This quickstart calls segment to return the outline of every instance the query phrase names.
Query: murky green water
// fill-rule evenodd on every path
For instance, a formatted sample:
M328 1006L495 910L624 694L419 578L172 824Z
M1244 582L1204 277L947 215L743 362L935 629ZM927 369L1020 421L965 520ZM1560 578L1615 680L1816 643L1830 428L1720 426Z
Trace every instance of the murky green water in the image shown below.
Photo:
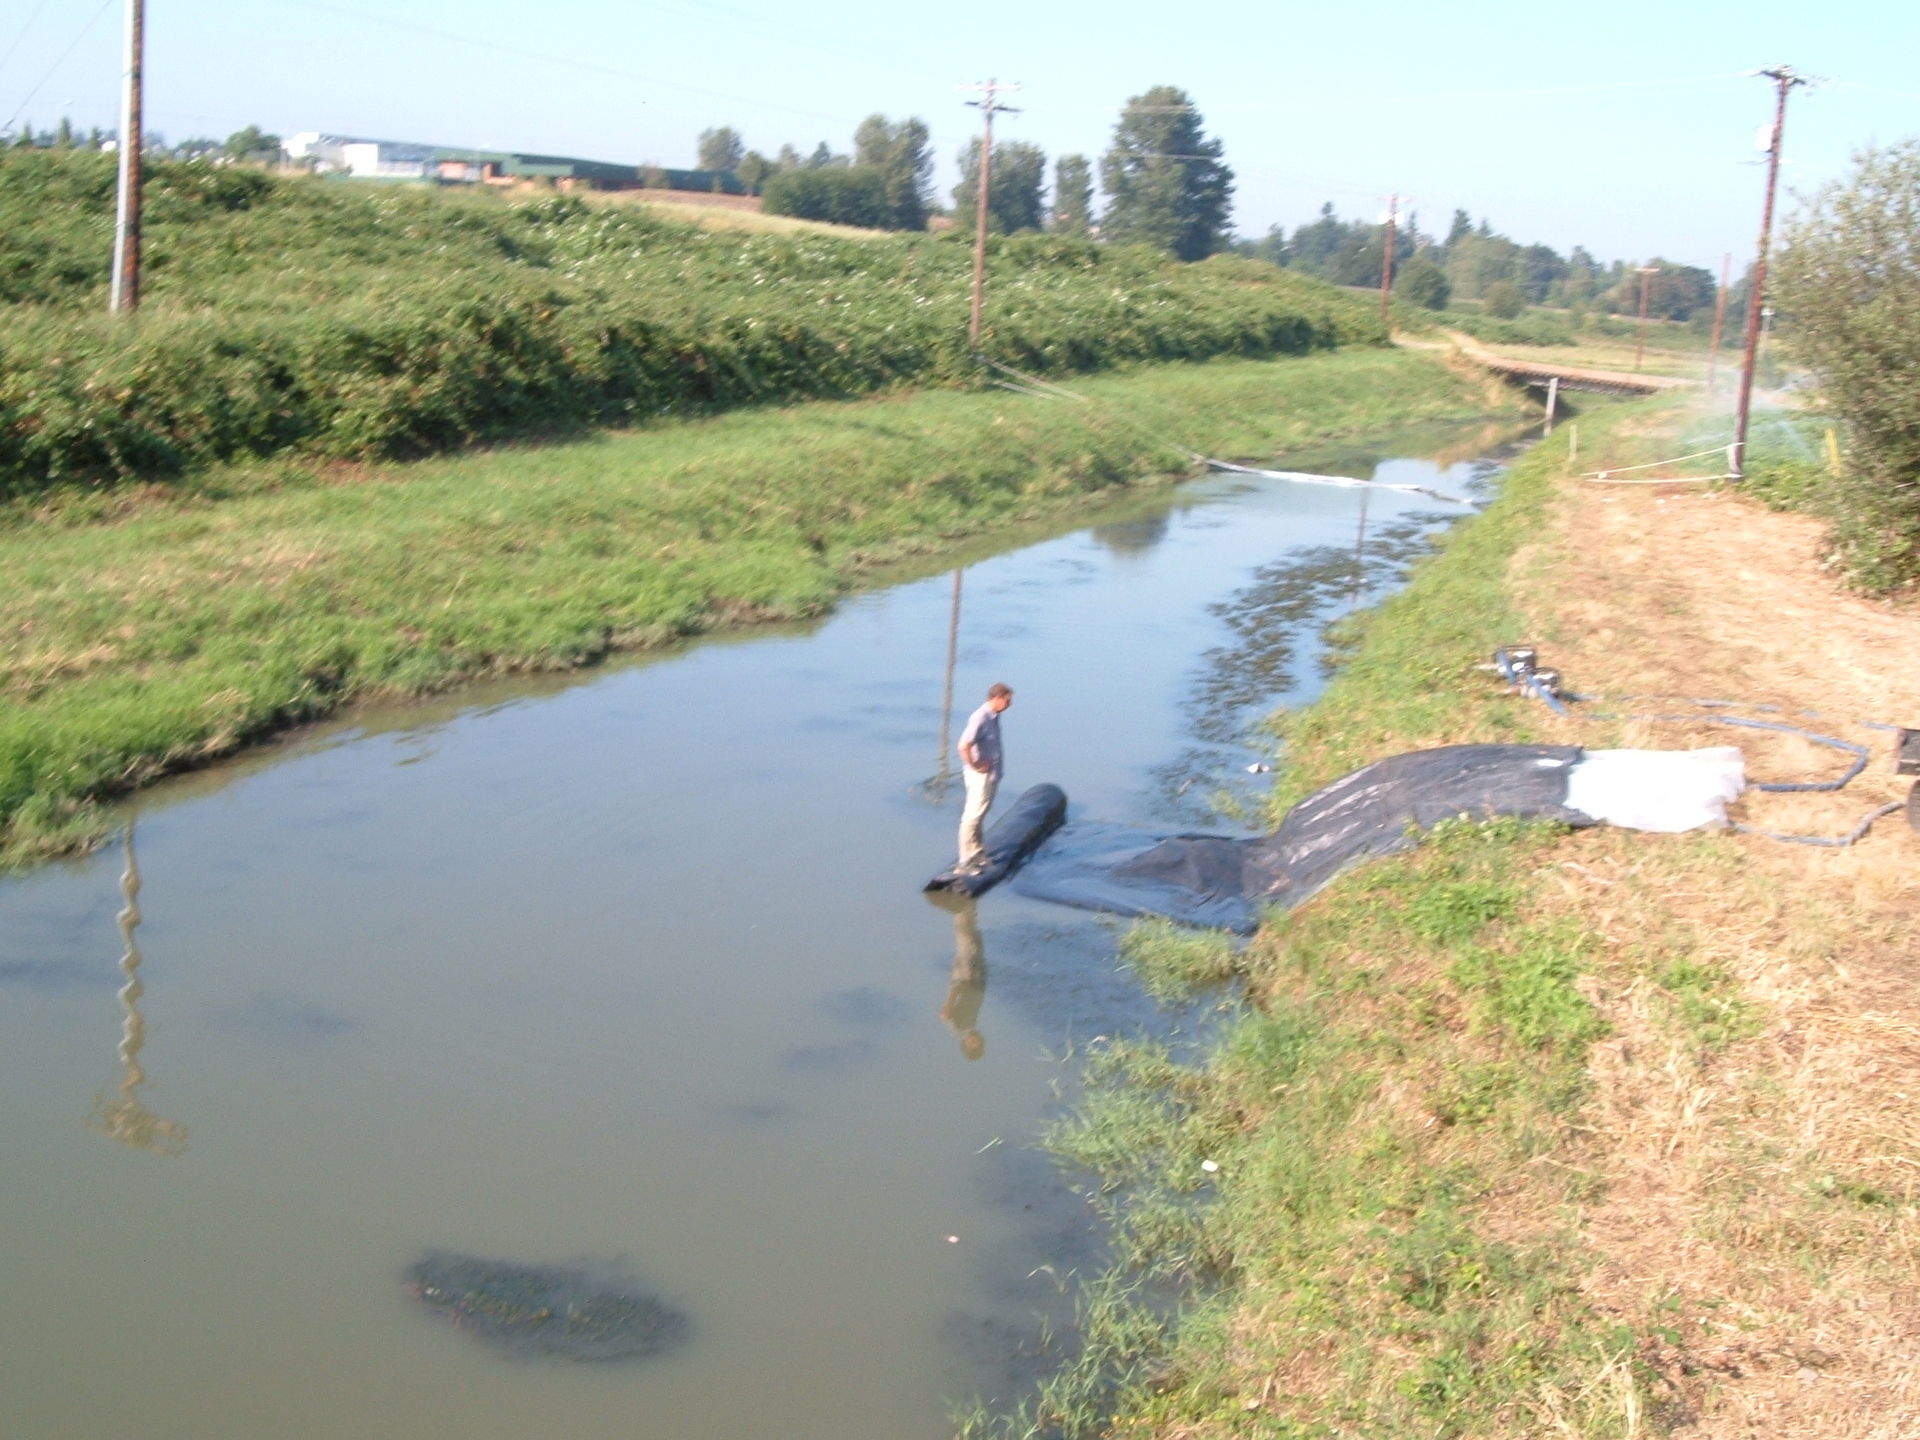
M951 857L959 793L937 783L952 579L941 574L859 597L815 629L703 645L660 659L358 720L142 797L137 815L139 1020L124 1007L120 851L0 883L0 1433L9 1440L438 1437L907 1440L948 1434L947 1404L974 1392L1012 1398L1035 1369L1035 1316L1071 1314L1053 1275L1098 1261L1081 1200L1026 1146L1071 1082L1070 1050L1118 1029L1189 1023L1154 1013L1113 966L1114 923L996 891L971 916L934 909L918 885ZM1064 785L1078 815L1138 823L1206 822L1209 805L1259 790L1242 722L1318 686L1311 636L1329 616L1388 582L1434 503L1374 492L1358 570L1359 492L1222 477L968 566L957 650L955 724L992 679L1014 684L1006 795L1044 778ZM620 1271L690 1317L687 1343L661 1358L598 1365L502 1358L403 1294L405 1269L430 1250ZM1459 492L1486 468L1393 460L1383 471Z

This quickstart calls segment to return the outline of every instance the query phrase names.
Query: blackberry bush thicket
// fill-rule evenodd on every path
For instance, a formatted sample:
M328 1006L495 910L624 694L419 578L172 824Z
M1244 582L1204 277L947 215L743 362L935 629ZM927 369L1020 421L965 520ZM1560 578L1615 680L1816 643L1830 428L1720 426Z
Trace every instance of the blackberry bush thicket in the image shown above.
M1787 226L1775 290L1787 344L1818 376L1825 406L1846 427L1850 453L1844 471L1811 488L1807 504L1830 520L1836 556L1852 583L1869 592L1886 593L1920 581L1920 138L1858 154L1851 176L1823 187Z

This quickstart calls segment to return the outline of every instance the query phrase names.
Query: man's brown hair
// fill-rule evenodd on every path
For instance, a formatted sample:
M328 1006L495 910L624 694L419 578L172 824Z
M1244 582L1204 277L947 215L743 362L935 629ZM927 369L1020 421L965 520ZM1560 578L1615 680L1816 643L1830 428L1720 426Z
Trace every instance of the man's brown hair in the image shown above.
M989 700L1002 697L1011 697L1013 693L1012 689L1003 683L996 682L989 687L986 695Z

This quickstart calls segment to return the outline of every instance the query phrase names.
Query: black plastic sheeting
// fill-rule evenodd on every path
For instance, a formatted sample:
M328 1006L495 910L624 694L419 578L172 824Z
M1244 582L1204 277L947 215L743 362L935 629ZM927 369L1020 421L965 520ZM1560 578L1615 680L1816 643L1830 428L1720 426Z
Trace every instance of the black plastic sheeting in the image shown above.
M1017 870L1066 819L1067 797L1059 786L1040 783L1024 792L982 836L988 859L983 868L969 872L953 868L936 875L923 887L926 892L943 891L976 896L985 893Z
M1357 770L1299 802L1272 835L1247 839L1201 834L1166 835L1119 827L1075 822L1039 850L1014 887L1022 893L1043 900L1118 914L1163 916L1188 924L1251 933L1264 907L1299 905L1351 865L1412 847L1420 833L1449 818L1506 816L1591 826L1594 819L1565 805L1569 772L1585 753L1576 746L1462 745L1400 754Z

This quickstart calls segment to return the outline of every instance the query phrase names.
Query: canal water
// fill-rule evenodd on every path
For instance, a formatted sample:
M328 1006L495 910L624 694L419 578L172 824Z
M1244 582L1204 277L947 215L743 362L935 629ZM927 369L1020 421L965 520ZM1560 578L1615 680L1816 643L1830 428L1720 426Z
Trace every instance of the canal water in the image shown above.
M0 1434L11 1440L302 1440L657 1437L661 1440L935 1440L970 1396L1010 1403L1053 1358L1038 1337L1071 1317L1070 1277L1100 1260L1083 1199L1031 1146L1039 1123L1071 1097L1077 1055L1118 1031L1192 1034L1205 1015L1156 1012L1114 963L1119 923L998 892L958 915L929 904L919 885L952 857L960 794L939 753L955 582L943 574L897 577L818 623L353 719L140 797L130 853L123 847L0 882ZM1386 587L1450 507L1390 491L1362 492L1221 475L969 561L960 586L952 729L996 679L1014 685L1004 797L1042 779L1065 786L1075 815L1116 822L1243 827L1265 784L1250 721L1318 689L1318 627ZM405 1271L433 1251L582 1270L651 1292L687 1317L684 1344L650 1359L597 1364L501 1355L408 1297ZM1291 459L1483 495L1492 465L1444 460L1463 435L1431 432L1364 452ZM138 921L122 913L136 872Z

